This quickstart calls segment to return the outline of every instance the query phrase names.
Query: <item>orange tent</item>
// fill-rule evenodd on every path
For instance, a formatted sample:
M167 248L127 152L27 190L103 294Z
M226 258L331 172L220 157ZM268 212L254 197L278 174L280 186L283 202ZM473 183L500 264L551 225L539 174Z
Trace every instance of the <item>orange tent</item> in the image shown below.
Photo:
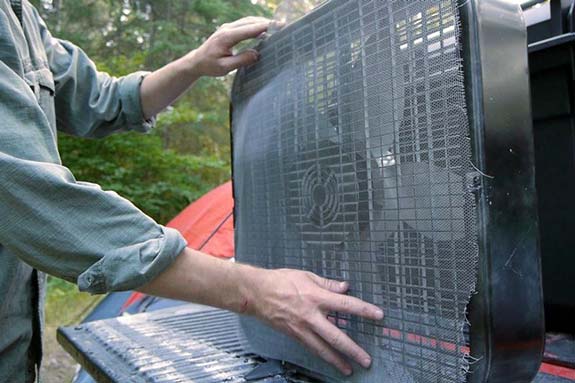
M170 221L167 226L179 230L188 242L189 247L196 249L217 257L229 258L233 257L234 253L233 209L234 203L232 195L232 183L230 181L212 190L190 205Z

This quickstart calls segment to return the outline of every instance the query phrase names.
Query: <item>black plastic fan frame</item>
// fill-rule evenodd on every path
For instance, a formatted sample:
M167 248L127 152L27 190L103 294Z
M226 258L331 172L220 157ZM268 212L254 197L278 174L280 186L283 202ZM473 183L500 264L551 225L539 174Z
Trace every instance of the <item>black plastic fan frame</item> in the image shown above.
M526 27L520 7L500 0L458 0L461 25L461 44L473 162L477 172L467 182L476 199L479 258L476 291L468 306L469 336L472 361L467 378L468 382L530 382L535 376L540 366L544 343L544 324L535 181L534 150L529 87ZM236 158L242 149L234 138L233 104L231 118L232 132L232 169ZM324 219L331 219L330 212L312 212L314 224L321 226ZM236 202L235 215L241 214L242 202L234 187ZM244 75L241 70L234 83L233 95ZM324 187L328 189L330 176L327 172L319 178L325 180ZM322 188L316 188L315 198L324 199ZM291 25L280 33L292 33ZM236 229L236 244L242 241ZM237 177L237 171L232 171L233 178ZM266 44L273 44L273 36ZM329 2L321 7L329 7Z
M526 26L519 6L496 0L461 1L462 34L467 43L463 45L468 104L475 160L483 176L478 178L477 202L479 211L480 249L477 291L470 304L471 340L471 352L478 362L472 366L469 382L529 382L535 377L541 363L544 345L544 322L535 172L534 138L531 109Z

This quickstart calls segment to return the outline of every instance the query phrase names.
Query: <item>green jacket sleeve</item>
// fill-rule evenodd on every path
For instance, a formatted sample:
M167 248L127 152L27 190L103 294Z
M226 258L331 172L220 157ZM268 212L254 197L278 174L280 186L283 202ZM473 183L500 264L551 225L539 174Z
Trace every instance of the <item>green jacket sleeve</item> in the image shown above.
M50 69L54 76L55 86L55 103L58 129L73 135L85 137L102 137L118 131L133 130L143 132L149 131L154 123L154 119L145 120L141 105L140 90L141 81L148 72L137 72L120 78L116 78L97 70L95 65L81 49L70 42L58 39L53 37L34 8L35 14L46 53Z
M56 143L50 126L32 91L25 81L8 66L0 60L0 115L2 122L0 129L0 243L25 262L40 270L77 283L80 289L94 293L138 288L165 270L186 245L185 240L177 231L159 225L129 202L112 192L106 192L95 185L76 181L69 170L58 163ZM124 111L119 113L127 118L129 114ZM115 103L121 103L119 95Z

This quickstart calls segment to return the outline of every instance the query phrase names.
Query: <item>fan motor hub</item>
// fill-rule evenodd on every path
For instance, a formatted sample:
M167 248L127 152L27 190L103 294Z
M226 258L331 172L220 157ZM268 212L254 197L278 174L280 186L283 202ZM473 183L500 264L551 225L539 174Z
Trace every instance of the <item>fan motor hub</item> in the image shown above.
M325 204L327 199L327 191L325 187L326 186L319 184L321 185L316 185L313 187L312 194L312 198L315 204L321 206Z

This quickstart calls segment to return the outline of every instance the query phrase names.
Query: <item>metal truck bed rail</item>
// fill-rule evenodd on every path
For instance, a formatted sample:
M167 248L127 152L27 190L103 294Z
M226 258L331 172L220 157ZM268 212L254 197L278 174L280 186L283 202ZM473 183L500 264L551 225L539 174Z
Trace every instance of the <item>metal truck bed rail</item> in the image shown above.
M104 320L58 329L58 342L99 382L246 382L245 377L257 367L263 365L264 360L252 354L239 328L237 315L229 312L196 305L188 305L153 312ZM296 371L286 371L270 376L250 379L254 382L310 382L311 380L298 377Z

